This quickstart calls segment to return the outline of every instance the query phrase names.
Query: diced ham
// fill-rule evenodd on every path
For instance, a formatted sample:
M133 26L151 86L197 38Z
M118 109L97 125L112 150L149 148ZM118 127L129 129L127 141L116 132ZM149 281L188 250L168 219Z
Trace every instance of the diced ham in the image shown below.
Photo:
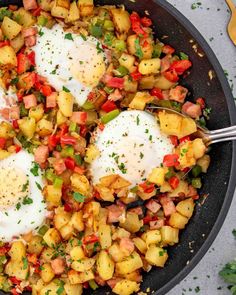
M0 111L1 116L6 120L9 120L10 109L8 108L2 108Z
M182 111L188 115L189 116L195 119L200 117L202 113L201 108L201 106L188 101L188 102L185 103L182 107Z
M127 256L131 255L131 254L134 250L134 244L132 240L128 238L121 238L120 243L119 245L122 252Z
M34 153L34 158L36 163L40 164L40 165L45 163L46 162L49 155L49 150L48 146L40 145L42 146L37 147Z
M72 116L71 117L71 121L76 123L80 125L84 125L86 123L87 117L87 113L85 112L81 112L77 111L79 112L73 112Z
M104 52L107 60L110 64L112 61L112 54L111 50L107 49L104 49Z
M113 77L112 76L108 74L104 74L104 76L102 77L102 81L105 85L106 84L109 82L107 81L111 81L109 80Z
M49 108L55 108L57 104L57 92L52 92L52 94L46 97L46 107Z
M45 216L47 219L53 220L55 214L54 211L46 211Z
M33 94L31 94L23 97L23 101L25 105L26 110L27 109L31 109L29 108L37 106L37 99L35 95Z
M51 266L53 270L53 271L56 275L60 275L64 272L65 268L65 263L63 259L61 258L57 258L51 261Z
M179 85L174 88L170 90L169 95L169 99L175 101L182 103L184 102L188 92L188 89Z
M121 278L114 278L107 281L108 286L112 289L116 286L116 284L122 280Z
M106 282L98 275L96 275L95 278L96 283L101 286L105 286Z
M108 207L108 223L120 222L119 221L120 218L124 212L124 208L120 206L116 205L112 205Z
M176 212L175 204L174 203L171 198L170 198L166 196L162 196L161 198L160 196L160 202L163 207L164 213L165 216L169 216L174 213Z
M158 229L160 229L163 225L164 227L164 221L163 219L159 219L155 221L151 221L149 222L150 228L151 230Z
M135 207L133 208L128 210L128 212L130 212L134 213L138 215L143 215L143 211L141 206L137 206L139 207Z
M58 159L60 160L56 160L54 164L53 165L53 166L55 170L58 175L62 174L66 169L65 163L64 163L63 159Z
M165 57L161 59L161 71L162 73L166 71L170 68L171 64L171 55L166 55Z
M23 28L22 31L22 36L25 38L36 35L38 31L36 27L32 27L28 28Z
M164 101L165 100L169 100L169 92L171 91L167 90L163 90L162 93Z
M36 36L28 36L30 37L26 37L25 40L25 46L28 47L33 47L36 43Z
M115 101L119 100L123 98L123 96L119 89L115 89L115 91L109 95L108 100Z
M23 0L23 5L26 11L27 10L32 10L37 8L38 7L37 5L37 1L35 0Z
M146 208L150 210L152 213L156 213L160 210L161 206L156 200L150 199L145 206L146 206Z
M57 159L60 159L61 157L60 152L54 150L53 152L53 156Z
M12 120L16 120L20 119L20 110L18 106L12 106L9 110L9 119Z
M196 189L191 185L189 185L188 190L189 188L188 195L186 196L191 197L196 196L198 193Z

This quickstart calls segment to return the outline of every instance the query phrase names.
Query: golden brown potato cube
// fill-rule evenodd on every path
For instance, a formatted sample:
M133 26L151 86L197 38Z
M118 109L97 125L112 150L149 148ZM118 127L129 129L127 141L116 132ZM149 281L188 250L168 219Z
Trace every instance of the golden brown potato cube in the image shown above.
M31 139L33 137L36 130L36 123L34 118L25 117L19 120L18 119L19 128L23 134L27 139Z
M53 228L52 228L48 229L48 230L43 237L43 239L49 247L54 247L60 242L61 238L57 230Z
M14 18L16 22L24 27L29 27L33 26L36 22L36 18L28 11L21 7L21 8L17 9L19 10L14 11Z
M70 251L70 255L72 260L79 260L84 258L85 256L84 252L81 246L77 246L75 247Z
M184 216L177 212L173 213L170 217L169 222L170 226L175 227L173 228L184 229L189 220L188 218Z
M197 130L196 122L193 119L189 118L183 118L182 120L181 133L179 137L181 138L187 136L196 132Z
M132 233L138 232L143 224L141 220L139 220L138 214L131 212L127 212L126 215L125 221L120 222L120 227L121 227Z
M70 8L70 0L56 0L56 5L60 7L62 7L68 9Z
M63 7L57 5L57 1L55 1L52 7L51 11L51 15L57 18L61 18L64 19L68 17L69 10L67 8Z
M2 23L1 28L2 31L5 36L10 40L14 39L20 32L22 28L22 26L8 17L5 16Z
M158 116L160 121L160 125L161 131L168 135L174 135L179 136L179 135L181 132L182 117L179 115L175 114L171 114L164 111L160 112L159 111Z
M120 176L118 176L116 180L110 185L111 189L115 189L113 190L119 189L126 188L131 185L131 183Z
M66 22L73 22L77 21L80 17L80 14L79 9L77 5L76 1L75 1L71 3L70 6L68 17L66 18Z
M92 0L79 0L78 3L79 8L80 12L80 15L83 17L88 16L93 14L94 6L94 1Z
M119 281L112 290L115 294L122 295L129 295L139 291L139 284L137 282L125 279Z
M73 108L74 98L70 92L60 91L58 97L57 96L57 101L59 108L60 112L66 117L71 117L73 112Z
M90 186L88 179L84 175L80 175L77 173L73 173L71 177L70 177L72 188L76 191L77 191L82 194L86 196L88 195Z
M189 184L185 181L181 180L180 179L178 187L170 192L168 194L169 197L177 197L182 194L185 194L183 195L187 196L189 190L188 185Z
M17 241L12 243L11 248L8 253L12 260L19 261L21 261L24 256L25 258L26 254L26 250L25 246L22 241Z
M146 240L145 238L147 246L148 247L152 244L156 244L160 242L161 242L161 234L159 230L150 230L146 232Z
M15 277L20 280L24 280L27 278L29 269L29 266L25 264L24 260L23 259L28 259L25 257L22 258L22 260L13 260L11 259L7 264L5 268L5 273L9 276L11 277Z
M137 237L135 238L133 238L133 242L134 242L136 248L143 254L145 254L147 249L147 245L146 244L141 238Z
M34 118L37 123L40 119L42 119L44 112L44 108L43 104L41 104L37 105L37 106L30 109L29 112L29 117Z
M70 221L70 223L74 228L75 229L78 231L83 231L84 229L83 216L83 212L81 211L77 211L79 212L74 212Z
M162 243L165 245L173 245L179 242L179 229L174 228L170 226L163 226L160 230L162 238Z
M44 247L42 244L42 237L41 237L37 235L35 236L33 236L31 240L29 242L27 247L27 251L32 254L34 253L38 255L41 253Z
M52 282L48 283L50 284L44 285L42 289L40 289L39 293L36 295L40 294L39 295L51 294L49 295L58 295L59 284L57 282L52 281ZM66 295L65 290L62 290L63 291L59 293L62 295Z
M99 184L95 186L95 188L99 193L102 200L107 201L114 202L115 198L114 197L114 191L110 189Z
M145 76L140 79L139 82L139 89L144 90L148 89L149 90L153 88L154 88L155 80L155 79L154 75L148 75L150 76Z
M91 146L90 144L86 150L86 154L84 159L86 163L90 163L91 164L98 156L99 158L100 153L98 149L95 145L91 144Z
M80 259L76 261L73 261L71 265L71 268L79 272L84 272L89 270L93 267L95 263L95 259L91 258L82 258L84 259Z
M134 251L133 253L122 261L117 263L116 266L116 270L117 274L124 275L133 272L138 269L141 268L142 268L143 264L142 260L139 254L138 253Z
M117 8L115 9L111 9L110 12L111 12L113 21L115 25L117 31L122 34L123 33L128 33L131 27L131 23L129 13L125 10L122 8Z
M106 224L100 224L99 227L98 232L100 243L102 249L106 249L110 247L112 243L111 234L111 226Z
M120 65L128 69L130 73L134 72L135 68L134 66L135 58L134 56L126 53L122 53L121 58L120 56L119 61Z
M55 254L55 250L52 248L51 248L47 247L49 248L44 248L44 249L41 255L41 259L45 262L49 262L50 263L52 259L52 258Z
M102 250L99 254L97 260L97 270L100 277L104 280L108 280L112 278L113 277L114 269L114 263L111 259L106 251Z
M64 240L68 240L72 237L73 233L73 227L69 224L68 224L64 226L60 229L60 233L62 237Z
M129 94L133 93L136 93L138 88L138 82L133 80L130 80L129 76L125 76L124 79L124 89L125 91L131 93Z
M50 263L46 263L42 265L41 272L40 274L42 279L45 283L48 283L53 279L55 275L52 268Z
M56 118L57 122L58 127L59 126L67 121L67 117L64 116L60 110L58 110Z
M146 104L151 102L153 99L151 95L147 92L137 92L133 99L129 105L129 108L134 109L140 110L144 110L146 106Z
M53 218L54 225L57 230L59 230L69 222L71 218L71 214L68 212L64 211L64 208L62 207L58 207L55 212L56 214L54 216L54 220Z
M185 143L178 146L175 150L176 154L180 155L179 156L179 163L180 169L183 169L187 167L190 167L196 164L196 160L194 156L193 145L191 141L189 141Z
M145 258L149 264L154 265L160 267L164 267L165 264L168 258L168 254L167 253L164 249L153 244L149 247L149 248L146 253Z
M172 82L171 82L168 80L162 75L161 75L157 77L155 83L155 85L154 86L161 89L162 90L168 90L176 85L176 83Z
M71 285L80 284L81 282L80 278L79 273L74 270L70 270L68 273L68 278Z
M163 185L165 179L165 175L167 172L165 168L156 168L152 169L152 171L150 175L149 173L147 180L150 182L155 184L159 186Z
M72 285L68 283L67 282L64 286L64 288L66 292L67 295L82 295L83 290L83 286L80 284Z
M194 210L195 204L192 198L187 198L189 199L186 199L178 203L176 207L177 212L178 212L182 215L188 218L191 218Z
M161 60L158 58L153 58L151 59L145 59L140 62L139 67L139 71L142 75L157 74L159 72L161 64Z
M208 167L209 169L210 161L210 156L208 155L204 155L202 158L198 159L197 164L198 165L201 167L203 173L207 173Z
M56 187L53 185L47 185L46 188L46 198L47 202L48 202L54 206L56 206L60 205L61 201L62 192L60 187Z
M13 48L16 53L24 46L24 39L22 35L23 34L18 34L15 38L10 41L10 44L12 48Z
M0 65L5 65L15 67L17 66L17 60L16 55L14 49L10 46L5 46L0 48Z
M79 272L79 276L76 278L74 278L78 280L78 282L76 282L81 284L94 279L94 274L92 270L88 270L88 271L80 273Z
M196 138L198 139L194 139L193 143L192 141L192 146L193 152L195 159L199 159L203 157L207 149L202 139L200 138Z
M113 174L111 175L105 176L100 178L99 181L100 179L100 184L105 187L109 188L110 187L112 183L114 183L119 176L117 174Z
M53 126L52 122L49 121L45 119L41 119L41 120L37 122L36 128L36 132L41 136L43 137L46 136L50 135L53 131Z
M108 250L109 255L112 257L113 261L118 262L122 261L123 260L125 256L123 252L121 250L118 244L116 243L114 243Z

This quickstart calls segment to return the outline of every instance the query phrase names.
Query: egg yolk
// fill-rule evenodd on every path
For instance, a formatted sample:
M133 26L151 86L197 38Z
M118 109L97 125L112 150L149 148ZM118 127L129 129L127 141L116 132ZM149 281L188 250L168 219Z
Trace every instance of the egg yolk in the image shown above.
M27 197L29 193L29 181L27 176L23 171L18 168L1 168L0 171L0 205L1 209L6 209L17 205L18 203L23 201L23 199Z

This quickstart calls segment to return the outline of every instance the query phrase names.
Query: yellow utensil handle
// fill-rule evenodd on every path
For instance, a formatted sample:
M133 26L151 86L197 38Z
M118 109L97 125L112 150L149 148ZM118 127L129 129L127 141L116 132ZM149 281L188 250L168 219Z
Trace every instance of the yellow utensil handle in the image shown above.
M231 10L232 11L236 9L236 7L233 1L234 0L226 0L226 2Z

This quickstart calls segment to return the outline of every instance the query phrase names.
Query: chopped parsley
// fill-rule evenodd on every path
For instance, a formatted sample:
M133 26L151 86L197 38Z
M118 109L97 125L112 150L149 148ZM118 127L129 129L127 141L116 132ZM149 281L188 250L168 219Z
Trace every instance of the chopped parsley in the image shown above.
M39 172L38 174L39 170L39 165L35 162L33 162L33 166L30 170L31 173L35 176L39 176Z
M95 242L93 247L93 251L96 252L100 246L100 243L99 242Z
M23 268L24 270L28 268L28 261L26 257L23 257L22 262L23 260Z
M23 184L22 188L22 192L26 192L28 188L29 184L29 180L26 180L28 181L24 184Z
M144 58L143 57L143 55L142 48L141 48L139 39L136 39L135 42L135 55L140 59Z
M234 230L232 232L236 240L236 229L232 229Z
M33 203L33 201L30 197L26 197L25 199L24 197L22 204L24 205L28 205Z
M17 77L13 79L12 79L10 83L11 85L15 85L19 82L19 78Z
M211 114L212 108L206 108L203 110L203 114L206 118L207 119L209 120L209 115Z
M87 40L87 38L84 34L80 34L81 38L85 41Z
M144 155L141 151L140 154L140 159L143 159Z
M59 281L58 287L59 285L59 287L56 292L58 295L61 295L64 291L64 282L63 281Z
M38 33L40 37L44 35L44 33L41 28Z
M36 185L39 190L42 191L42 189L41 185L37 182L35 182Z
M46 291L45 295L50 295L48 294L52 291L50 289Z
M139 114L136 118L136 124L139 125L140 123L140 121Z
M96 46L97 52L98 54L103 52L103 49L101 47L100 41L99 43L98 41Z
M125 163L120 163L118 166L119 170L123 173L121 174L126 174L127 172L127 170L124 164Z
M72 34L71 33L67 33L67 35L66 33L64 38L68 40L72 40L73 41L74 40Z
M64 86L63 86L62 90L68 93L70 92L70 90Z
M191 6L192 11L193 10L198 8L203 4L200 2L194 2Z
M183 60L188 60L189 59L188 55L182 52L180 52L179 56L180 54L180 59Z
M76 199L74 200L80 203L83 203L85 200L86 198L87 197L77 192L74 192L73 194L73 198Z
M16 205L16 209L19 210L21 207L21 203L17 203Z
M104 41L105 45L110 46L112 46L112 41L113 37L110 33L106 33L104 39Z

